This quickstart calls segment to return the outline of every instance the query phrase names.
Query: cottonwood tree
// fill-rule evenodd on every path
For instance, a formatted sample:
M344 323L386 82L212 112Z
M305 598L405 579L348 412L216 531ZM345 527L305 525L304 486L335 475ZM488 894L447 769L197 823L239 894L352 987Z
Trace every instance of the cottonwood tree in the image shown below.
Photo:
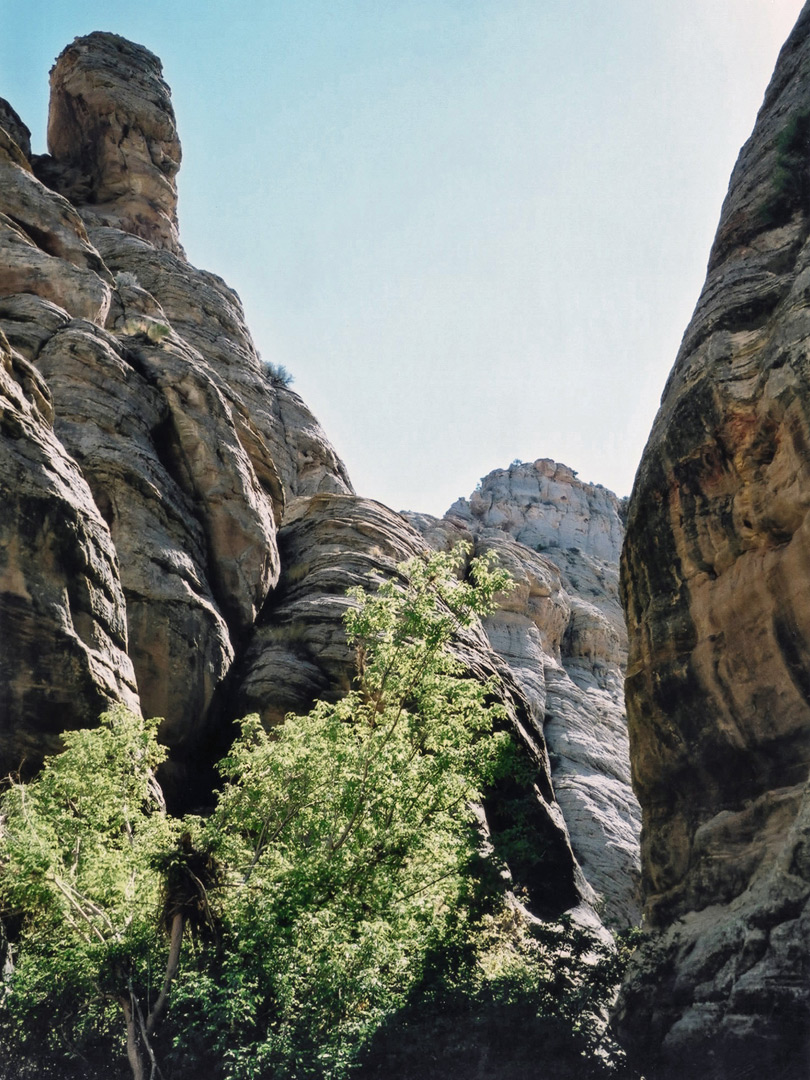
M480 843L472 804L497 770L509 743L507 733L493 730L504 711L490 700L494 686L472 678L448 649L456 632L493 608L497 594L507 588L510 580L490 556L472 561L466 581L454 576L465 551L412 560L373 594L354 589L345 627L358 652L356 687L337 703L318 702L307 717L289 717L281 728L266 733L256 718L248 718L221 769L225 782L215 810L195 835L195 845L210 851L228 873L216 896L224 933L215 978L210 946L178 983L174 1005L183 1016L180 1043L186 1054L204 1043L229 1077L341 1077L379 1025L401 1006L422 974L426 957L463 909ZM201 996L200 977L209 981Z
M179 845L179 823L169 819L154 771L165 755L155 739L156 722L146 723L126 710L116 709L103 716L99 728L64 734L65 752L48 759L38 777L27 784L13 780L3 798L0 820L0 907L12 936L2 989L3 1035L21 1054L36 1057L44 1046L61 1047L68 1056L83 1045L103 1044L123 1029L133 1076L140 1080L157 1066L150 1058L151 1038L165 1010L179 959L186 915L180 907L171 920L169 948L157 938L157 915L166 901L166 877L157 864Z
M471 561L466 581L455 575L465 550L403 563L398 577L371 594L357 588L345 628L358 653L356 687L337 703L318 702L307 717L292 717L268 734L256 718L248 718L221 768L223 786L210 816L170 819L153 775L164 754L155 739L156 726L118 709L104 716L100 728L65 735L65 749L30 783L12 782L3 799L0 832L0 908L13 941L4 971L0 1017L4 1038L17 1054L36 1056L45 1044L69 1057L124 1043L135 1080L204 1060L222 1077L342 1076L377 1026L401 1004L419 977L430 949L460 915L478 842L472 805L499 767L509 736L493 729L502 709L490 700L491 686L471 678L448 648L456 631L491 610L510 580L488 555Z

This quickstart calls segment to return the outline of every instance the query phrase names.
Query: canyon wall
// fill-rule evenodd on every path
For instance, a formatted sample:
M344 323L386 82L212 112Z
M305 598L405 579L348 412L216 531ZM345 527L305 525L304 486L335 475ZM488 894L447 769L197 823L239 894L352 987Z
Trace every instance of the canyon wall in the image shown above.
M516 589L484 624L491 646L505 661L528 702L531 725L548 747L554 792L563 813L575 853L608 924L619 927L637 924L640 918L639 867L640 809L631 787L623 685L627 640L618 594L618 564L623 536L623 503L603 486L584 483L567 466L543 458L532 463L517 462L486 475L470 498L457 500L440 522L422 515L408 515L431 543L448 545L463 536L476 551L494 550L516 580Z
M274 379L253 346L238 298L220 279L187 263L177 237L175 183L181 152L159 60L146 50L109 34L92 34L66 49L53 69L48 155L31 158L24 126L9 105L1 110L8 125L0 130L0 337L5 375L3 500L1 706L0 761L3 770L34 767L44 753L58 748L58 731L95 722L101 707L119 700L165 718L161 732L177 763L203 749L215 726L215 697L280 572L276 532L287 498L322 491L351 492L345 469L301 399Z
M806 5L781 55L752 134L734 169L709 262L706 282L666 387L630 502L621 578L629 632L627 696L634 784L643 809L642 870L649 938L625 987L618 1022L622 1037L637 1050L647 1077L806 1077L810 1071L810 796L810 231L810 5Z
M620 525L614 497L578 483L564 467L544 463L508 471L514 486L494 501L515 501L515 521L526 519L520 477L530 484L545 523L540 531L509 535L472 504L460 504L433 531L419 514L407 518L354 493L346 470L304 402L255 350L238 297L219 277L190 265L180 244L175 179L182 156L170 96L156 56L113 34L94 33L65 48L52 71L47 155L32 155L27 129L10 105L0 101L0 501L0 770L34 771L44 755L59 749L61 731L94 724L103 708L118 701L163 719L159 734L171 753L161 778L171 803L192 806L210 794L211 770L241 716L256 710L269 725L350 687L355 659L342 631L348 586L390 578L401 561L457 539L498 550L520 581L504 612L456 640L455 649L475 678L497 675L510 727L530 770L531 784L488 793L485 809L493 845L518 815L533 840L510 865L540 915L574 911L598 926L592 907L602 904L611 921L624 924L636 918L634 811L627 786L627 754L617 689L624 648L615 584ZM557 563L537 551L557 543Z

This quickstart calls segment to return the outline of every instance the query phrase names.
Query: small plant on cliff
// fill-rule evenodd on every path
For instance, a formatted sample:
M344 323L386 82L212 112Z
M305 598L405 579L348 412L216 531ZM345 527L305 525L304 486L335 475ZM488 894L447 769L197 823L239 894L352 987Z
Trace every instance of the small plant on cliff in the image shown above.
M128 287L141 288L140 282L134 273L127 271L117 271L114 278L117 289Z
M760 208L760 217L764 224L771 227L785 224L797 208L806 207L810 196L810 170L807 163L810 158L810 110L796 111L788 120L777 136L775 163L771 179L771 191Z
M294 381L294 377L284 365L280 364L276 364L268 360L262 360L262 367L265 374L272 384L279 386L290 386Z

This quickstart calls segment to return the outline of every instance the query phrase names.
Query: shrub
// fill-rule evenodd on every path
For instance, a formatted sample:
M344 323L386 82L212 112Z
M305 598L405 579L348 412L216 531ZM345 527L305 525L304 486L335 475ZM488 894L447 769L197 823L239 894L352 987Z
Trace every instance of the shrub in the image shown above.
M771 192L760 208L759 215L764 224L772 227L786 223L797 209L805 207L810 197L810 176L808 172L808 152L810 148L810 110L799 110L792 115L778 134L776 142L776 158L771 181Z
M274 364L272 361L262 360L262 366L265 374L273 385L280 386L290 386L294 380L293 376L284 365L278 364Z
M115 273L114 278L117 288L132 287L141 288L140 283L137 277L134 273L127 271L119 271Z

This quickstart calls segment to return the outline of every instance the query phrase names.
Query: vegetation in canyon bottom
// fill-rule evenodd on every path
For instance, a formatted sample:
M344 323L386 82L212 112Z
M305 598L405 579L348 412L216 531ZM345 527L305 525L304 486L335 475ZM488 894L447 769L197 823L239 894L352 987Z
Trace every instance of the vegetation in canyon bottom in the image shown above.
M220 769L223 784L208 816L171 817L154 774L164 756L152 723L116 708L96 728L65 734L65 747L31 782L9 781L0 816L0 1074L9 1077L120 1076L128 1064L134 1080L206 1075L215 1080L342 1078L369 1066L381 1037L397 1027L417 1032L430 1017L512 1009L555 1025L584 1078L609 1067L597 1053L598 1017L619 979L622 956L568 923L551 925L529 920L504 882L504 869L485 848L474 808L486 787L516 765L516 751L489 685L470 678L448 649L455 631L493 609L496 595L509 587L508 575L487 556L472 560L467 581L454 574L464 551L404 563L400 577L371 594L355 589L345 628L358 649L355 689L337 703L322 703L267 734L256 717L248 717Z

